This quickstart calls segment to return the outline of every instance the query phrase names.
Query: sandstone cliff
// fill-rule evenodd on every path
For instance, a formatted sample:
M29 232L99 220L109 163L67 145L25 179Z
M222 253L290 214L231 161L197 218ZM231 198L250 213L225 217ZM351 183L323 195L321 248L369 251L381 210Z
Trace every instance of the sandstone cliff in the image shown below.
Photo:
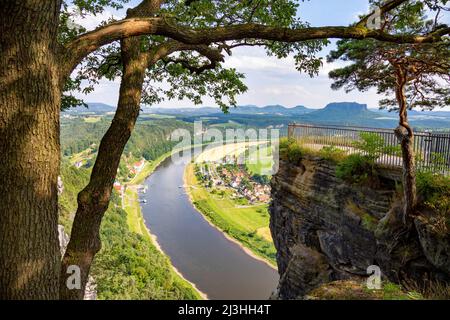
M376 265L381 268L383 276L396 283L406 280L416 282L430 279L448 282L450 277L450 237L439 235L427 225L425 217L416 217L414 225L407 229L401 222L401 205L396 194L396 185L399 172L384 170L381 187L373 188L348 184L335 177L335 164L317 157L307 156L294 165L281 159L279 172L272 178L272 202L270 207L271 221L270 227L277 251L277 260L280 277L278 297L282 299L293 299L302 298L312 290L325 283L337 280L354 279L363 279L367 277L367 266Z

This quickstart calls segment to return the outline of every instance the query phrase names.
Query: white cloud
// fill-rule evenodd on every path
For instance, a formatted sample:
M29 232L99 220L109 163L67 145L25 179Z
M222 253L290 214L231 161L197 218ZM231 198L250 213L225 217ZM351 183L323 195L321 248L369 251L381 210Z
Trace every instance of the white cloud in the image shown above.
M69 10L73 15L72 22L82 26L88 30L92 30L98 27L102 23L111 19L117 20L121 19L125 17L125 9L117 10L107 8L102 12L95 15L91 14L81 15L78 11L77 6L69 6Z
M344 66L348 63L340 61L328 63L324 60L324 64L317 77L311 78L307 75L299 73L295 68L295 62L292 56L283 59L267 56L264 49L252 47L234 49L233 55L226 58L225 66L234 68L246 74L245 82L249 89L246 93L239 96L237 100L240 105L251 104L259 105L280 104L290 107L298 105L304 105L308 107L321 108L330 102L345 101L354 101L367 104L372 108L376 108L381 97L373 90L366 92L360 92L356 91L346 94L344 90L334 91L330 88L332 82L328 77L329 71ZM87 96L76 94L89 102L102 102L113 105L117 104L119 88L119 79L114 82L101 81L94 92ZM124 16L124 10L119 12L111 10L95 16L88 16L77 22L89 29L93 29L101 23L111 17L120 18ZM194 106L192 102L185 100L163 101L158 107L185 107ZM215 106L215 101L206 96L203 100L205 106ZM328 52L324 50L320 55L324 55Z
M288 57L284 59L278 59L274 57L263 57L251 55L246 55L236 54L226 59L225 63L225 67L235 68L243 72L259 71L264 72L269 71L273 72L290 73L294 70L295 72L295 65L293 57Z

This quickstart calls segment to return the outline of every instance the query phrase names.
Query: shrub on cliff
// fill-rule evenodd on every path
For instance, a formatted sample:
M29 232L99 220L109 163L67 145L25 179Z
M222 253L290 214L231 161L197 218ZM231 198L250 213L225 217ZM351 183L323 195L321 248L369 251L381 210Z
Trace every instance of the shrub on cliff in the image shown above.
M338 163L344 160L347 156L345 151L335 146L325 146L319 151L319 155L324 159L335 163Z
M400 151L398 146L387 145L383 138L378 133L360 132L360 140L353 143L354 148L358 149L358 152L347 157L339 163L336 169L336 176L351 183L368 183L375 187L379 182L376 166L376 161L383 155L398 155Z
M359 135L361 140L353 143L353 146L357 149L369 159L374 162L383 155L401 155L399 146L395 146L387 145L383 137L376 133L370 132L361 132Z
M374 163L373 158L365 155L357 154L350 155L337 165L336 170L336 177L351 183L363 183L376 180L378 175Z
M280 155L282 158L287 159L290 163L294 164L298 164L302 157L304 153L303 149L298 143L295 139L287 138L282 138L279 143Z
M450 178L442 175L434 174L431 172L420 172L417 176L417 189L421 202L424 207L433 211L433 219L435 225L439 225L443 228L440 228L443 233L447 233L450 228Z
M298 144L294 143L295 144L291 144L288 148L287 157L290 162L294 164L298 164L301 159L303 155L303 151L301 147Z

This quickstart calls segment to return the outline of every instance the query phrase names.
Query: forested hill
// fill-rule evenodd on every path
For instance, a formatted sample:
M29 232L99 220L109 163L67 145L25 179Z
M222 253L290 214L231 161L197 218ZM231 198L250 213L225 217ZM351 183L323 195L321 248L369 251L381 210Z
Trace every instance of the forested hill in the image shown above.
M169 259L157 249L148 234L139 234L131 231L127 218L127 212L122 209L121 199L114 189L113 195L108 209L103 218L100 232L102 243L102 248L95 258L91 273L97 286L98 299L197 299L201 297L192 286L174 272ZM109 116L91 118L81 117L63 119L61 135L63 155L60 174L63 183L62 192L59 198L59 223L65 227L66 232L70 233L74 215L77 208L77 194L87 185L99 142L112 120ZM126 149L127 156L123 156L121 164L120 175L122 181L126 179L128 172L127 167L124 163L133 162L144 157L148 160L153 160L170 150L173 144L167 139L172 131L178 128L191 129L191 125L173 119L157 120L144 119L138 122Z
M396 128L398 121L398 114L394 112L389 112L368 107L367 105L354 102L341 102L339 103L331 103L320 109L314 109L305 107L300 105L292 108L287 108L280 105L272 105L263 107L259 107L251 105L245 106L240 106L230 109L228 114L223 114L219 109L211 108L175 108L177 109L151 108L144 111L161 115L169 115L185 121L191 121L201 120L209 124L215 125L232 122L240 124L240 125L265 127L270 126L284 126L292 122L328 125L338 125L361 126L387 128ZM450 111L442 111L438 110L432 111L409 111L409 122L417 129L449 130L450 126Z
M121 209L120 197L114 192L111 202L102 222L101 231L102 248L96 256L90 273L94 277L97 288L97 295L99 299L198 299L199 295L189 284L175 273L168 258L159 251L148 237L131 232L127 223L127 213ZM87 184L89 177L89 169L81 168L76 168L67 161L63 161L61 167L61 176L63 183L63 191L59 198L60 221L65 227L66 231L69 231L72 223L73 215L76 210L76 195Z
M147 160L152 160L164 153L170 150L175 143L170 143L169 138L171 133L177 129L183 129L192 130L192 125L184 122L173 119L152 119L144 117L138 121L130 139L124 151L124 154L131 154L136 157L143 157ZM95 149L99 144L103 135L107 131L112 119L110 116L96 116L94 117L85 117L63 118L61 124L61 148L64 156L71 156L81 152L91 147Z

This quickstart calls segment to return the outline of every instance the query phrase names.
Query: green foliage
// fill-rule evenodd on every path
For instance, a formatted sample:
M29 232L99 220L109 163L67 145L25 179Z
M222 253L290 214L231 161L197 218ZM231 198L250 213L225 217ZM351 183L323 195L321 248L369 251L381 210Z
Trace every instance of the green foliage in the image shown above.
M207 200L194 201L195 207L206 216L213 221L216 226L243 244L262 257L270 261L274 264L276 263L276 250L273 244L268 242L267 240L260 236L255 232L249 232L245 231L231 223L215 212ZM245 198L240 205L249 205Z
M383 300L419 300L424 298L421 295L416 292L410 292L406 293L400 285L392 283L393 282L387 282L383 284L382 288L383 296Z
M284 137L282 138L280 138L279 145L280 152L281 150L285 150L287 149L289 145L293 144L295 141L295 139Z
M424 171L441 172L447 168L447 160L443 154L438 152L432 152L429 156L429 158L425 160L423 154L419 153L415 153L415 159L416 163L421 162L422 164L418 170L419 171Z
M91 272L96 281L99 299L195 299L199 298L196 291L173 271L169 259L160 252L147 237L141 236L130 231L127 222L126 212L119 208L120 204L120 199L114 190L109 207L102 221L101 230L102 249L96 256ZM89 170L85 168L75 168L64 156L61 167L61 175L64 186L64 190L59 198L60 220L66 231L70 230L74 213L77 207L77 195L89 181ZM62 148L65 152L70 154L74 151L80 151L94 143L98 143L103 133L107 128L109 121L104 119L96 123L85 123L82 118L63 122L62 129ZM155 149L151 155L155 157L165 152L168 147L164 146L165 138L173 127L178 127L178 122L173 120L164 120L165 126L157 121L147 122L138 122L139 129L134 135L134 139L129 143L128 152L134 153L138 158L142 158L142 153L151 148ZM121 175L126 175L127 168L122 161L119 167ZM158 128L154 128L155 122L159 124Z
M159 252L150 240L129 231L126 218L126 212L117 207L113 207L105 214L101 228L102 250L96 255L91 274L96 280L99 299L197 299L198 295L187 283L177 276L171 268L169 259Z
M351 154L344 160L337 165L336 170L336 176L339 178L349 182L358 184L366 182L370 178L376 176L376 171L374 167L374 162L370 157L359 154Z
M198 55L191 52L181 52L179 59L168 64L166 60L160 60L148 70L145 85L146 91L143 92L143 102L150 105L162 101L166 98L170 100L175 99L180 100L187 99L198 105L201 104L204 96L208 96L214 99L216 103L222 110L227 111L229 106L236 106L236 96L247 91L247 88L242 81L245 76L232 68L226 69L219 66L199 73L192 72L190 68L199 68L206 63L199 59ZM169 85L163 87L158 84L165 82ZM189 61L190 69L185 65L185 61Z
M445 235L450 228L450 177L448 177L427 171L423 172L418 172L416 180L417 190L424 206L432 210L433 214L433 224L439 227Z
M114 192L110 205L103 219L100 232L102 243L102 248L96 256L90 274L95 278L99 299L197 299L198 295L187 283L174 273L168 258L158 251L149 239L129 231L126 216L126 212L118 207L120 199ZM59 198L60 216L60 221L64 226L66 231L70 230L72 219L72 215L76 210L76 201L77 193L88 183L89 173L86 169L77 169L64 161L61 168L61 174L65 189Z
M174 52L163 57L147 70L142 98L143 102L150 105L168 99L188 99L199 105L204 96L210 96L225 111L236 104L236 96L248 89L242 81L245 76L232 68L224 68L222 59L212 61L204 56L202 50L186 50ZM205 29L212 27L229 26L248 23L255 23L278 27L301 28L308 27L308 24L300 20L297 16L298 1L288 0L266 0L252 1L230 0L201 0L191 1L187 6L185 1L170 0L165 2L158 15L172 21L182 27ZM83 102L71 95L70 87L75 83L74 91L91 91L101 78L112 79L121 76L123 67L120 57L120 47L116 43L101 48L83 60L78 70L65 88L64 106L78 105ZM316 56L323 46L328 44L328 40L314 40L290 43L252 39L243 39L219 44L209 45L211 49L216 50L222 54L231 54L232 48L247 45L264 47L269 54L284 58L290 55L294 56L297 70L316 76L322 64L322 58ZM72 26L68 22L76 19L79 13L70 12L66 3L60 21L59 35L61 43L65 43L86 30ZM77 0L74 4L81 11L81 15L87 13L96 14L102 12L105 6L120 8L127 0ZM151 52L159 46L168 42L167 38L162 36L144 36L140 47L143 51Z
M280 156L287 159L290 162L294 164L298 164L304 154L304 150L302 148L295 139L287 138L281 138L280 141L279 145L280 151Z
M376 133L366 132L362 132L360 135L361 140L353 143L353 147L357 149L357 153L350 155L342 160L336 167L336 176L351 183L355 183L357 184L367 182L371 182L375 184L378 182L378 176L376 166L376 160L381 156L385 154L388 155L397 155L401 152L398 146L388 146L382 137Z
M319 155L326 160L331 161L335 163L338 163L344 160L347 156L345 151L337 147L333 146L325 146L319 151Z
M330 72L329 76L334 82L331 88L336 89L344 88L348 92L353 90L366 91L372 88L376 88L378 93L385 95L386 99L380 100L380 107L398 110L398 102L395 95L397 75L394 64L400 62L406 73L408 80L405 91L409 109L417 108L432 109L450 105L450 93L448 73L450 66L450 47L447 40L439 44L425 44L421 45L384 43L370 39L362 40L351 40L345 39L338 41L336 50L331 51L328 57L328 62L334 62L338 60L350 62L343 67ZM412 0L405 2L400 6L386 14L383 25L383 30L392 34L399 34L430 33L446 26L439 25L439 16L441 12L448 11L447 0L428 1Z
M287 157L290 162L294 164L298 164L298 163L301 159L303 155L303 151L301 147L297 144L290 144L287 150Z
M83 168L78 169L71 165L67 160L63 159L61 165L60 174L63 184L64 189L62 194L59 198L59 218L60 222L65 228L65 230L70 230L72 221L72 214L76 211L77 205L77 196L80 191L86 186L89 179L89 171Z
M171 150L178 142L172 142L168 140L172 132L177 129L193 130L191 124L173 119L147 119L138 121L135 128L124 150L124 154L128 155L130 154L137 160L143 157L147 160L154 160L163 154ZM61 137L62 151L64 156L71 156L90 148L95 152L99 144L111 121L111 117L103 116L100 121L92 123L86 122L81 118L71 119L63 119L61 127ZM120 167L121 172L125 172L126 169L122 163Z
M450 197L450 178L442 175L432 173L432 172L427 171L425 172L419 172L416 179L417 183L417 189L419 194L423 197L424 201L428 201L436 197Z
M353 146L360 151L369 159L374 163L378 158L384 154L391 155L399 155L401 151L398 146L388 146L384 140L383 137L376 133L368 132L361 132L359 135L361 140L353 143Z

